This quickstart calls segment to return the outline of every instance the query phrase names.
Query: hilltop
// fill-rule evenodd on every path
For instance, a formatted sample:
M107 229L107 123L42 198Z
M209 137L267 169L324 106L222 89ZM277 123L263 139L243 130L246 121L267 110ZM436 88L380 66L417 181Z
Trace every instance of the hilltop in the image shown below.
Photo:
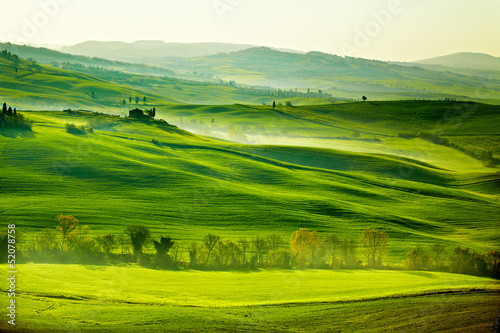
M471 69L493 71L500 71L500 57L496 57L486 54L482 53L462 52L452 54L428 59L416 61L413 63L432 65L440 65L449 67Z
M4 89L0 95L5 100L9 100L21 107L31 109L64 109L68 108L101 110L106 109L115 113L127 111L130 103L143 105L144 97L146 97L145 107L164 105L172 103L204 103L208 104L237 103L242 102L260 104L275 100L285 102L286 95L271 87L253 87L215 79L210 76L194 73L181 75L169 70L160 68L71 55L42 48L4 44L6 51L0 62L0 74L3 78ZM304 94L293 100L305 104L314 104L328 101L331 95ZM37 86L35 90L23 90L27 82ZM14 63L11 55L15 55L18 63ZM54 86L60 89L59 94L53 90ZM137 96L140 102L134 102Z
M370 94L378 99L409 98L441 98L453 96L459 96L463 98L480 98L471 94L478 87L484 87L484 80L471 76L453 73L445 73L428 70L415 66L411 67L379 61L348 57L344 57L318 52L311 52L303 54L276 51L269 48L260 47L224 54L219 54L201 57L181 58L174 58L155 64L181 71L197 71L219 76L224 79L249 84L269 85L285 89L298 88L306 89L310 88L327 90L335 96L344 97L359 98L361 94ZM493 99L500 97L500 82L496 79L488 83L489 95L482 98Z

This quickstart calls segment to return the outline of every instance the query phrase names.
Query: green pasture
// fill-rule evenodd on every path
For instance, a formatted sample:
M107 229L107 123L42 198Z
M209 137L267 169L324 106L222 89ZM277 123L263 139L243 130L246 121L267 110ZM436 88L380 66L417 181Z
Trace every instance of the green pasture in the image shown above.
M137 267L24 264L18 265L16 302L17 310L16 328L31 331L105 330L110 331L153 331L157 330L210 332L239 330L248 331L328 332L334 329L352 331L364 330L369 331L391 330L400 332L417 329L431 329L435 331L472 328L479 332L488 332L495 319L500 293L498 281L456 274L428 272L366 271L267 270L248 272L159 271ZM2 305L8 300L2 292Z

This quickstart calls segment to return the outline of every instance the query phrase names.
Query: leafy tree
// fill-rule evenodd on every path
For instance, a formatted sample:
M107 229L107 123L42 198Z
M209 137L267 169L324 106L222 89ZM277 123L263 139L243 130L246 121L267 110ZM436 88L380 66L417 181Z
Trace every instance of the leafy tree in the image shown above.
M434 256L433 254L434 263L437 270L440 266L439 261L440 257L444 254L445 249L444 246L438 243L434 243L436 244L431 245L431 252L433 252Z
M123 99L122 104L125 105L126 105L126 101L127 100Z
M367 97L366 96L362 96L362 100L364 103L367 99Z
M277 108L276 107L276 103L277 102L273 101L273 109Z
M78 227L79 222L77 219L70 215L62 215L62 214L58 216L57 215L56 220L59 224L57 228L60 232L62 236L61 249L61 251L64 250L64 243L69 233L70 233Z
M225 243L226 249L228 256L229 263L231 267L235 268L239 266L240 259L242 251L239 244L233 241L226 241Z
M264 255L268 249L268 245L265 239L259 236L257 236L253 239L252 244L259 266L259 267L263 267Z
M238 242L240 246L242 258L242 264L245 265L246 265L247 260L246 255L250 246L250 244L247 239L241 238Z
M215 257L215 261L218 268L221 268L226 265L227 260L228 256L228 251L229 253L227 246L226 241L218 241L215 246L214 251Z
M284 244L284 240L283 239L280 235L276 234L272 234L267 236L267 240L269 252L269 259L271 266L275 266L277 263L277 259L278 251L282 246Z
M140 99L138 98L140 97L135 97L135 103L138 104Z
M151 236L150 231L147 227L140 225L134 225L126 227L125 234L129 235L133 250L134 255L142 255L142 249L145 244L150 240Z
M211 234L208 234L203 237L203 244L207 251L207 256L205 262L205 264L208 264L210 255L213 250L215 246L220 240L220 236Z
M172 258L172 259L176 265L180 265L181 263L184 247L180 242L174 242L174 244L172 247L170 251Z
M126 251L128 254L129 250L130 244L130 239L124 235L120 235L117 239L117 244L120 245L122 258Z
M406 265L408 269L427 269L431 258L429 254L422 248L419 246L414 247L411 251L407 253L406 258L407 256L407 261Z
M367 228L367 229L363 231L360 241L363 248L363 251L367 258L367 267L376 267L382 265L382 256L386 249L388 244L389 238L385 233L371 228Z
M356 266L357 259L356 256L356 251L357 247L355 241L351 239L345 239L340 242L340 248L341 262L343 262L345 267L349 267L352 268Z
M129 96L129 104L133 103L132 102L132 98L133 97Z
M71 249L74 255L78 258L82 260L92 260L93 255L96 251L96 241L92 237L90 228L88 226L84 226L80 228L75 228L75 231L68 235L68 245Z
M6 103L3 103L2 112L3 114L7 114L7 107Z
M154 107L153 109L147 110L145 110L146 113L149 118L154 118L156 114L156 110Z
M160 242L153 240L153 243L158 256L164 256L168 254L169 250L173 247L174 243L174 241L169 237L161 237Z
M467 274L472 272L473 264L473 253L471 253L470 249L466 248L464 249L459 246L453 249L450 268L451 272L463 274Z
M324 252L323 243L324 242L320 235L316 231L312 231L312 232L305 228L301 228L293 233L290 240L291 249L292 253L296 255L299 262L304 265L309 264L310 268L318 264L320 258Z
M491 251L487 253L486 254L486 261L489 266L489 270L492 276L498 278L500 277L500 252L496 250L495 251Z
M198 246L196 242L191 242L188 249L190 261L190 268L197 268L198 265L197 260Z
M52 229L45 228L47 229L42 230L36 238L37 249L39 253L54 252L57 248L57 231L56 231Z
M143 98L143 102L145 103L147 99L145 95Z
M325 240L324 245L326 250L330 256L331 257L331 261L330 263L331 267L335 267L336 258L339 246L340 246L340 242L339 238L335 235L330 235L325 238Z
M116 239L114 235L110 234L107 234L103 236L96 237L96 241L98 242L100 248L102 248L105 253L108 254L116 247Z

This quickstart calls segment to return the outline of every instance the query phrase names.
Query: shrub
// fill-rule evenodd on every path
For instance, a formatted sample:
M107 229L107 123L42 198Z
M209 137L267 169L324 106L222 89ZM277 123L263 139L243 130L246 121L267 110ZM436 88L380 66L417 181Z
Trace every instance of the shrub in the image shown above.
M78 135L85 134L87 133L84 126L77 127L77 126L73 124L67 123L66 126L66 132L72 134L76 134Z
M293 102L287 101L286 104L287 107L292 107L293 106L292 103Z

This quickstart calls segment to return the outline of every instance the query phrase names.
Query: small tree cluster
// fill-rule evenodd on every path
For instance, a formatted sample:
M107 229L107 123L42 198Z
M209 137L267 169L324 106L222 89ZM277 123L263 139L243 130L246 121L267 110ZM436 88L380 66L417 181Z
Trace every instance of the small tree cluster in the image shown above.
M77 127L77 126L73 124L68 123L64 126L66 127L66 132L71 134L82 135L89 133L91 133L90 134L94 132L92 127L88 128L88 129L83 125Z
M147 118L154 119L156 115L156 108L152 107L154 108L147 110L145 110L145 114L149 117Z
M3 102L2 111L0 114L0 129L10 129L31 130L32 126L30 121L24 118L22 114L18 113L16 108L13 108L4 103Z

